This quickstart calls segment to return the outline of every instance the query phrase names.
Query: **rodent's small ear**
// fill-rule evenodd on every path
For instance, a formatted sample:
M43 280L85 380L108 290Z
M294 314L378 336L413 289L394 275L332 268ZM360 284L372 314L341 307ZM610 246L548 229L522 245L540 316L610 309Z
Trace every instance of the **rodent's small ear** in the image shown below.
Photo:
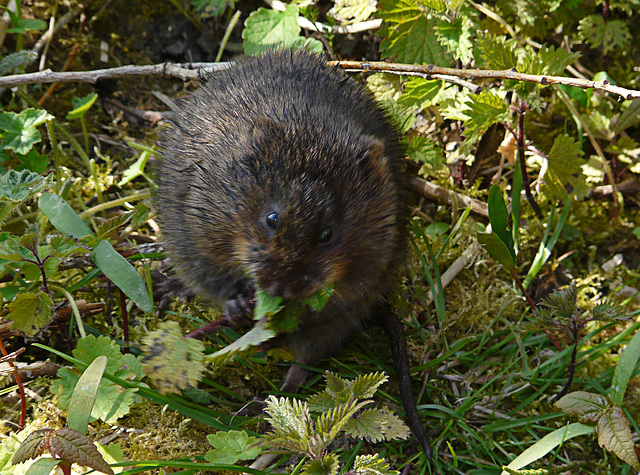
M376 177L385 177L388 173L388 160L385 154L385 144L379 139L372 136L366 137L365 152L364 156L360 163L361 167L366 170L373 170Z
M266 139L273 143L274 138L276 138L284 134L284 131L280 125L275 121L263 115L257 115L252 118L247 138L254 143L259 143Z

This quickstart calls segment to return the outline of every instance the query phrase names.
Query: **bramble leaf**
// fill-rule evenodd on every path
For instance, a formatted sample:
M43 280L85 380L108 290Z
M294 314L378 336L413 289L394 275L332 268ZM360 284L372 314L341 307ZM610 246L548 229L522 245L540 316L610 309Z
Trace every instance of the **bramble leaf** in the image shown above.
M609 401L606 397L596 394L583 391L575 391L564 396L554 404L567 415L577 417L579 421L583 423L592 422L597 422L604 413L610 409L611 405Z
M53 432L50 436L49 443L52 455L56 458L79 464L109 475L114 475L114 472L104 459L97 449L93 441L87 436L69 428L65 427Z
M153 385L163 394L178 394L191 387L196 387L198 382L202 380L202 375L204 371L203 359L204 353L204 346L202 342L194 338L184 338L177 322L170 321L161 322L157 330L150 332L142 338L141 343L144 351L148 356L144 357L142 361L145 373L150 379Z
M48 429L42 429L38 430L35 430L26 437L14 454L11 463L14 465L33 459L43 454L46 450L47 436L51 431Z

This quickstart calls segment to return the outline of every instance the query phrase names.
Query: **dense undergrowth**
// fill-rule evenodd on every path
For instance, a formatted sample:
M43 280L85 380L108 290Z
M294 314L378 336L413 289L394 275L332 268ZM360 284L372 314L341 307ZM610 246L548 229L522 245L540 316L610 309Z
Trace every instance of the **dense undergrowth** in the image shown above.
M259 453L283 447L260 437L282 431L286 450L271 465L311 473L387 473L391 470L431 473L501 474L503 467L548 470L540 473L628 474L638 470L637 448L640 401L637 375L640 241L640 101L602 90L615 85L632 94L638 88L640 48L638 1L519 0L476 3L472 1L402 0L315 2L305 0L285 6L235 0L66 2L23 2L4 27L0 79L43 69L85 71L127 65L231 60L243 51L254 54L276 44L325 52L329 59L397 62L496 71L493 79L474 80L460 72L430 77L369 72L359 74L404 133L411 195L411 253L405 276L390 301L404 321L418 410L432 440L433 456L428 460L393 413L404 416L395 385L388 342L380 329L372 325L338 357L317 368L302 394L313 394L308 407L278 398L270 399L270 418L234 415L256 396L277 395L290 356L280 350L244 354L219 367L202 364L203 357L239 339L239 333L226 329L202 344L181 335L221 316L197 300L175 300L163 317L157 317L156 271L169 272L151 200L153 181L147 169L166 119L166 97L177 98L198 84L159 76L125 76L96 82L31 83L2 89L0 172L0 338L9 353L27 349L13 358L27 387L26 421L21 421L21 405L10 368L3 361L1 473L23 473L25 468L10 463L26 434L47 427L33 446L59 447L58 458L106 470L64 452L70 440L105 445L104 457L116 472L128 466L177 471L216 470L260 472L266 468L240 469ZM108 357L90 402L80 408L72 403L78 377L100 354ZM596 88L583 88L541 79L553 76L599 81ZM39 46L50 19L60 22L66 13L70 20ZM325 445L309 448L307 431L317 431ZM449 190L476 201L473 208L450 198ZM306 413L324 413L325 425L311 422ZM508 74L513 70L535 76L538 83ZM423 178L440 187L425 191ZM306 434L287 432L289 422ZM515 459L529 448L528 460Z

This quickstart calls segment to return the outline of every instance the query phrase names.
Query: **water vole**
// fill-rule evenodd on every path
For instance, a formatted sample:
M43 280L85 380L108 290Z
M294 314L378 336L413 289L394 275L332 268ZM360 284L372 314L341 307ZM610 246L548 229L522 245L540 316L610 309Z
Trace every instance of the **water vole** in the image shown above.
M257 57L247 57L211 78L183 102L161 145L163 152L156 170L158 188L156 199L166 248L182 281L199 295L215 302L242 300L254 283L269 293L293 300L308 297L323 287L333 287L333 293L323 311L303 314L298 330L284 337L284 343L294 351L298 362L310 365L338 350L359 329L393 285L405 260L407 216L401 177L402 150L399 134L365 88L343 74L339 69L328 67L320 56L303 52L273 51Z

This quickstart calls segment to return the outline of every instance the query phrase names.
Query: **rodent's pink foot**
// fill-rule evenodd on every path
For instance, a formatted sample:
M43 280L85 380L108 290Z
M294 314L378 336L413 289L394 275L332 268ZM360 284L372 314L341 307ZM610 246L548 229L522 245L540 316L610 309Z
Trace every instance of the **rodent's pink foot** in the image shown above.
M194 295L194 294L187 289L177 277L169 277L157 271L151 271L151 275L154 301L157 302L156 307L157 315L162 315L169 307L174 298L177 297L183 302Z

